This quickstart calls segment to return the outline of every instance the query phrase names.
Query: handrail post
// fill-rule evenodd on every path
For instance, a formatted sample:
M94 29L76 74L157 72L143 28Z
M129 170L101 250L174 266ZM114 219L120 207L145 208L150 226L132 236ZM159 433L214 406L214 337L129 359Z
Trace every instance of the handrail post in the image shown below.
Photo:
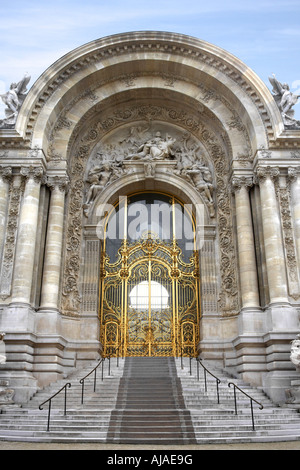
M67 413L66 412L67 396L67 387L65 387L64 402L64 415L65 417Z
M219 385L220 381L217 377L216 381L217 393L217 400L218 404L220 403L219 396Z
M254 432L255 428L254 421L253 406L253 401L251 397L250 401L251 409L252 425L252 429Z
M109 355L108 360L108 376L110 376L110 372L111 370L110 365L110 361L111 357Z
M94 393L96 390L96 379L97 369L95 369L94 378Z
M49 431L50 427L50 421L51 405L51 399L49 400L48 415L47 428L47 432Z
M81 402L81 404L83 404L84 390L84 378L80 380L80 382L82 385Z
M190 356L189 360L190 358L190 375L192 375L192 359Z
M235 409L235 415L237 415L237 407L236 392L236 388L234 385L234 395Z
M66 416L67 402L67 387L71 388L71 383L66 383L59 391L54 394L48 399L41 404L39 405L39 409L42 410L43 410L43 405L49 402L48 412L47 425L47 431L49 431L50 427L50 421L51 409L52 399L56 396L63 390L65 391L64 400L64 416Z
M236 416L237 414L237 407L236 392L236 388L246 396L250 399L251 414L252 422L252 429L254 432L255 428L254 421L253 402L254 401L259 405L260 409L263 409L263 405L259 402L253 398L241 389L235 384L231 382L227 384L229 388L232 384L234 388L235 412Z

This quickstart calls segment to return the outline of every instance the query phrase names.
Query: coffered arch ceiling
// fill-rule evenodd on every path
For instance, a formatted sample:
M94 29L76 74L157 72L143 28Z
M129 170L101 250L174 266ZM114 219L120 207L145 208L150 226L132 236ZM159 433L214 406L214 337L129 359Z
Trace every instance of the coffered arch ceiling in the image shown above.
M140 32L117 35L95 41L72 51L52 65L37 81L28 94L17 121L17 130L30 144L32 148L42 149L48 160L55 159L65 160L72 151L73 142L82 140L88 130L97 127L104 134L109 131L107 123L114 121L114 125L121 125L117 118L137 106L162 106L177 113L177 123L181 112L182 120L180 125L188 130L193 121L202 123L224 143L228 156L233 159L248 158L250 162L260 146L266 147L282 130L282 120L271 93L250 68L226 51L200 40L178 34L155 32Z

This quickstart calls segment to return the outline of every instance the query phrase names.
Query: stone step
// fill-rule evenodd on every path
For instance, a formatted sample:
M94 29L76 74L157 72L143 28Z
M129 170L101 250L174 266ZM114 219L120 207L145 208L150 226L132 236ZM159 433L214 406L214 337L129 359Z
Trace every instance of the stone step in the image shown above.
M189 360L184 357L182 370L180 360L169 358L128 358L119 361L119 368L116 367L116 360L111 360L111 376L106 374L102 382L97 376L96 392L93 392L93 375L86 379L85 386L84 404L81 406L81 385L79 381L89 369L75 373L65 381L61 381L38 392L24 408L13 407L0 413L0 440L20 440L46 442L96 442L136 444L174 444L244 442L264 442L300 439L300 414L294 410L275 407L261 390L256 390L241 381L236 381L217 370L211 371L222 380L219 389L221 405L216 404L215 381L207 376L207 393L204 392L204 381L192 368L193 375L189 374ZM50 431L46 432L48 404L41 410L37 409L40 404L68 381L72 382L72 387L67 390L67 415L63 416L62 408L64 399L53 400L50 425ZM260 411L254 402L255 431L252 430L250 403L248 398L238 397L238 416L234 413L233 390L227 386L231 381L237 384L253 397L263 404L264 409Z

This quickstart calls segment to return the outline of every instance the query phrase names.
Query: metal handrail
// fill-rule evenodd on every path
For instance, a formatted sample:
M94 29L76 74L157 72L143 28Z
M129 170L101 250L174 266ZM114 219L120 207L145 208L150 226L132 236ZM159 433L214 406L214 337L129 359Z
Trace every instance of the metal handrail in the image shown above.
M43 405L49 402L48 414L47 427L47 431L49 431L50 427L50 423L51 407L51 403L52 399L56 396L63 390L65 390L64 407L64 417L67 413L66 412L67 392L67 388L69 388L71 387L71 383L66 383L59 391L54 394L49 398L39 405L39 409L42 410L43 410Z
M213 374L202 364L201 359L202 358L196 358L197 366L197 378L199 381L199 364L201 365L204 370L204 376L205 388L205 392L207 392L207 384L206 373L210 374L216 381L217 400L218 404L220 403L219 390L219 385L221 382L221 380Z
M123 338L123 339L116 349L115 351L117 359L117 367L119 367L119 351L121 347L125 342L125 338Z
M88 374L79 381L82 386L81 399L81 404L83 404L84 396L84 383L85 379L89 376L94 372L95 373L94 378L94 393L96 389L96 376L98 367L102 364L102 372L101 379L103 382L103 367L105 359L106 358L101 358L99 361L99 362ZM107 357L109 363L108 370L108 374L110 377L110 356Z
M234 393L235 409L235 413L237 416L237 406L236 393L236 389L237 389L246 396L250 399L251 412L252 422L252 426L253 432L255 429L254 420L253 405L253 401L259 405L259 409L261 410L263 409L263 405L259 402L249 395L235 384L233 382L229 382L228 385L229 388L232 384L234 388Z

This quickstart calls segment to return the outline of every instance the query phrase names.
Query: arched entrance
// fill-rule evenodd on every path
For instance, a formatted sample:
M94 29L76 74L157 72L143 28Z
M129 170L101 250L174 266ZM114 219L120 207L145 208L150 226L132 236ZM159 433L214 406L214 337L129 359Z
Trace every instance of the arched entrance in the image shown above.
M200 299L198 256L194 246L193 219L187 208L172 196L163 194L143 192L126 198L125 202L116 206L107 217L106 234L101 264L100 314L101 328L101 339L105 355L144 356L159 356L194 355L199 341ZM117 238L121 233L123 237Z

